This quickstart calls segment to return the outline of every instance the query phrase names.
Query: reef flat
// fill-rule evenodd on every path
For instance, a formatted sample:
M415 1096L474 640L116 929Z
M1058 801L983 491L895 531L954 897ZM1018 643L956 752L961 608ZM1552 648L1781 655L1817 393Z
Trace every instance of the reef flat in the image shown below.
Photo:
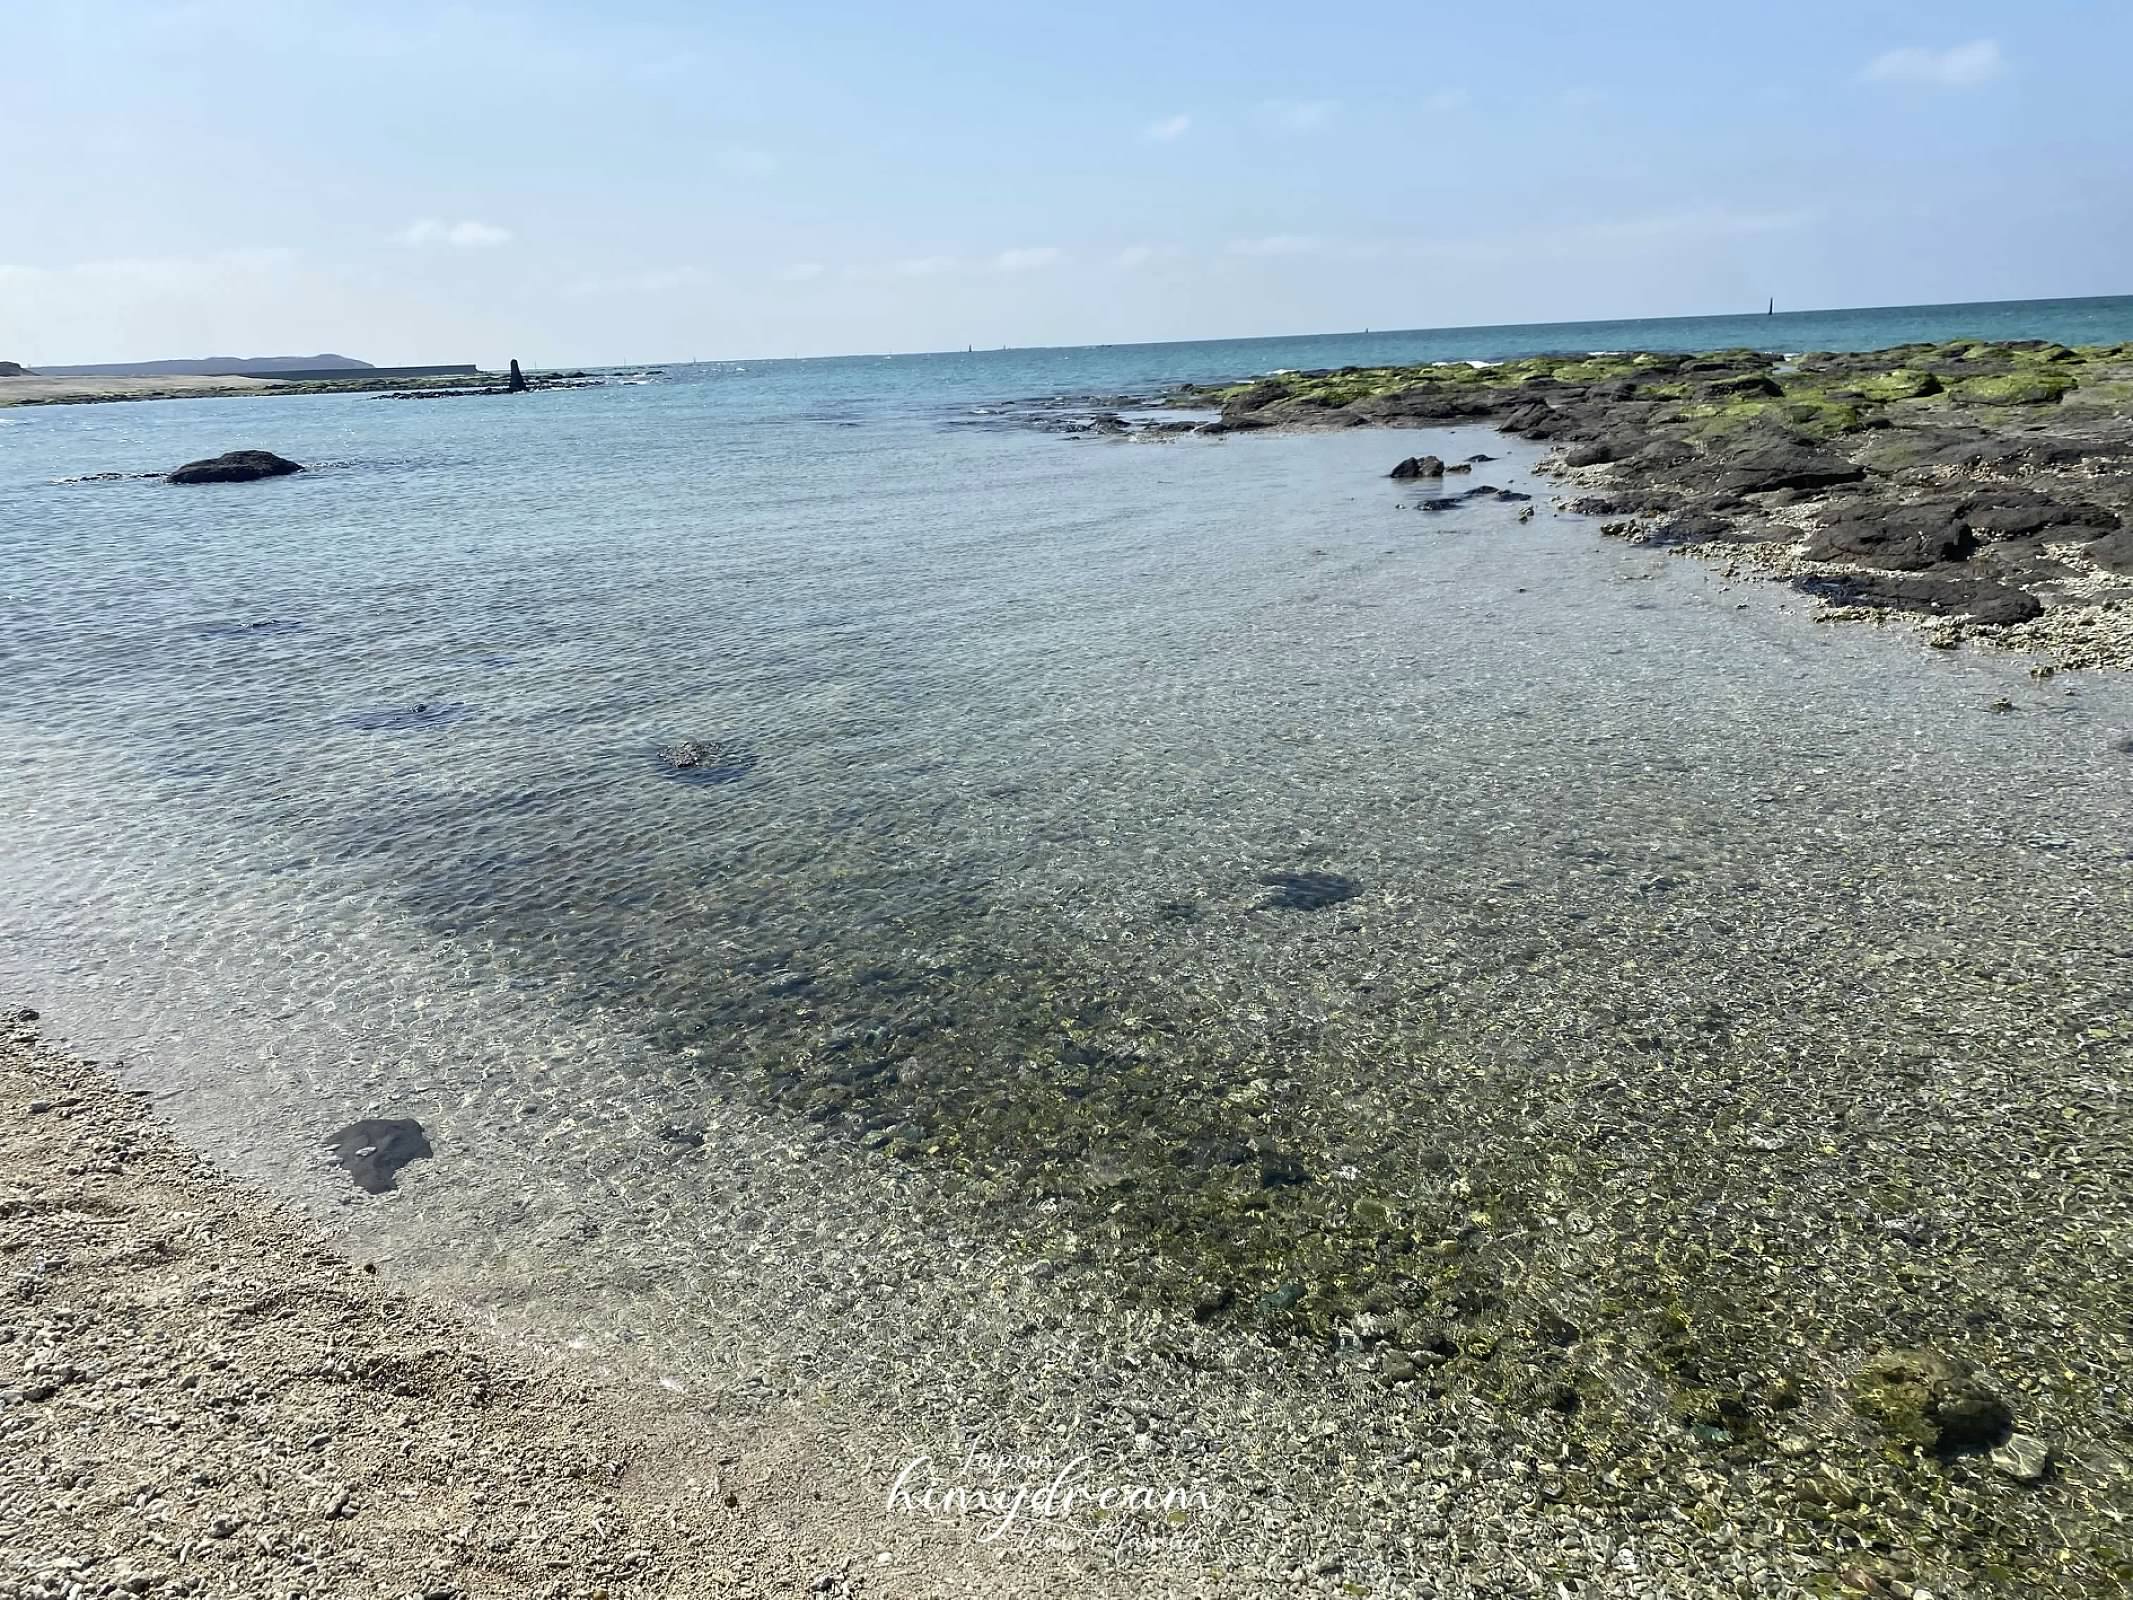
M2040 341L1903 345L1862 353L1808 353L1786 358L1745 348L1696 354L1606 354L1277 374L1234 385L1180 390L1173 402L1222 408L1202 432L1489 422L1507 433L1557 447L1553 468L1574 491L1567 508L1599 516L1607 533L1767 571L1826 602L1836 618L1915 617L1928 644L1947 648L1971 636L2040 655L2050 667L2133 666L2133 345L2076 348Z

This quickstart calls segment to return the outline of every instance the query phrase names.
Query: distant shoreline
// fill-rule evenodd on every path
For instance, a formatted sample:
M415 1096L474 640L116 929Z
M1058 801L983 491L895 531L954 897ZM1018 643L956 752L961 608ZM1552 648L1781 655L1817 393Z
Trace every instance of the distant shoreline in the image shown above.
M186 375L47 377L39 375L0 378L0 407L79 404L242 395L290 395L449 390L500 380L500 375L487 373L402 377L372 374L362 369L352 369L346 378L289 380L268 377Z

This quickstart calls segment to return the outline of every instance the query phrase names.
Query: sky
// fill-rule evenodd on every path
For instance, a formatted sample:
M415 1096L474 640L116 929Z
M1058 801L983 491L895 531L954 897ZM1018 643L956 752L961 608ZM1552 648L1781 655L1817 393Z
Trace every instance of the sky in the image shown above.
M1178 5L628 0L0 0L0 359L56 363L333 351L385 363L579 364L1178 339L1728 312L2133 292L2133 7L2096 0L1793 0L1781 6L1666 0Z

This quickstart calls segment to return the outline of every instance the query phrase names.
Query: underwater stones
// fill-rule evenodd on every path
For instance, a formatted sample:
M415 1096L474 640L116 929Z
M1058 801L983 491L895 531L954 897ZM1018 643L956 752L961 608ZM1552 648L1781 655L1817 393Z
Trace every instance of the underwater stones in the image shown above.
M1872 1356L1861 1368L1854 1382L1854 1410L1877 1423L1893 1438L1925 1450L1944 1454L2001 1442L2014 1420L2008 1406L1976 1377L1968 1365L1928 1348L1886 1351Z
M2003 1443L1992 1449L1988 1459L1995 1470L2015 1482L2026 1485L2033 1485L2042 1481L2050 1471L2053 1459L2052 1447L2045 1441L2027 1433L2016 1432L2008 1436Z
M753 771L758 761L754 753L731 741L685 740L658 748L653 757L661 775L677 781L694 785L718 785L737 781Z
M1396 480L1410 480L1420 478L1442 478L1446 469L1442 460L1434 455L1406 458L1392 469L1389 476Z
M323 1141L360 1188L373 1195L396 1188L395 1173L412 1161L431 1157L434 1153L419 1122L413 1119L364 1119L339 1130Z
M342 719L343 725L363 731L380 732L399 732L416 731L447 725L470 715L470 708L462 703L419 702L411 707L403 706L371 708L353 713Z
M1191 1308L1194 1319L1200 1322L1211 1321L1229 1308L1235 1301L1235 1290L1226 1285L1205 1285L1195 1292Z
M166 482L179 485L238 483L297 473L307 470L301 465L267 451L243 450L185 464L167 475Z
M1276 1149L1262 1149L1256 1153L1261 1188L1268 1189L1302 1185L1308 1182L1308 1177L1302 1162L1294 1156Z
M1260 909L1314 911L1353 899L1360 893L1360 886L1356 881L1338 874L1319 872L1278 872L1263 876L1259 881L1273 891L1261 904Z

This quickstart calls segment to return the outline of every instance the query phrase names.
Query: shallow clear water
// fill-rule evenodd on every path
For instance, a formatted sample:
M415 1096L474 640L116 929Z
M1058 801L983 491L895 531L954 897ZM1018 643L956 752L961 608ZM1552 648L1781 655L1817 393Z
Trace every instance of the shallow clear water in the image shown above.
M1491 1205L1598 1217L1636 1273L1654 1171L1678 1204L1664 1224L1726 1231L1740 1188L1786 1163L1794 1232L1880 1262L1879 1216L1931 1187L1907 1156L1866 1177L1814 1147L1681 1143L1684 1114L1717 1134L1768 1106L1835 1130L1932 1063L1975 1096L1937 1137L1944 1160L2071 1139L2094 1162L2123 1147L2132 693L2113 677L2030 681L2020 661L1817 624L1780 589L1608 542L1547 506L1527 452L1483 431L1432 433L1429 449L1537 500L1431 516L1382 474L1416 442L1392 435L1074 443L1005 423L1006 401L1267 366L1199 349L1183 355L931 358L935 364L815 363L503 400L233 399L0 413L0 665L1 985L81 1042L123 1055L186 1127L488 1313L615 1347L654 1342L662 1371L917 1396L929 1379L849 1349L825 1376L817 1343L882 1296L937 1331L978 1316L999 1261L1055 1255L1165 1305L1215 1271L1258 1293L1355 1270L1357 1195L1418 1218ZM2097 1242L2034 1224L2095 1202L2086 1174L2047 1166L1964 1243L2043 1307ZM358 1196L316 1141L368 1115L420 1117L437 1151L388 1203ZM247 487L55 479L152 470L236 446L278 449L316 470ZM1890 1308L1748 1307L1829 1340ZM959 1241L922 1283L884 1267L901 1232ZM718 782L681 782L656 753L680 739L719 747ZM1323 906L1280 905L1279 874L1338 879ZM2041 1349L2064 1336L2062 1298L2011 1330ZM2071 1072L2089 1087L2085 1122L2057 1120Z

